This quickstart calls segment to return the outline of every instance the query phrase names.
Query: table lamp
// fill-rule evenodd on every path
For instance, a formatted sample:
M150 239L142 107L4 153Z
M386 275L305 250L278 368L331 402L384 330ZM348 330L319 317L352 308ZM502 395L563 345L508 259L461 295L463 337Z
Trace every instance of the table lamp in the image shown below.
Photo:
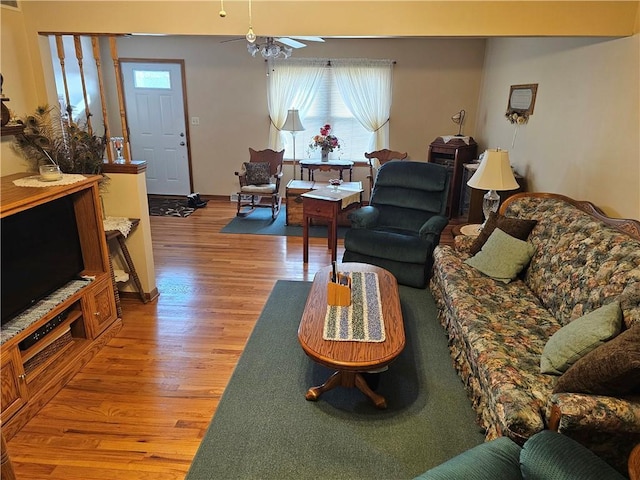
M302 124L299 115L299 111L296 109L289 109L284 125L282 128L283 131L291 132L293 140L293 178L296 179L296 160L295 143L296 133L299 131L304 131L305 129Z
M497 191L502 191L513 190L519 188L512 171L509 159L508 151L497 149L489 149L484 152L479 167L466 184L473 188L483 190L488 190L483 199L483 211L485 223L491 212L497 212L500 201L500 197Z

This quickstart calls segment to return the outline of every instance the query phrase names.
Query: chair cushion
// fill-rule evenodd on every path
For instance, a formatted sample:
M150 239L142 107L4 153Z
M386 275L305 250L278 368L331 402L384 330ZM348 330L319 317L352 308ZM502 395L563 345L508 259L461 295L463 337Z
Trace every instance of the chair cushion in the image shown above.
M542 373L560 374L564 372L580 358L620 333L622 322L622 313L618 302L611 302L583 316L572 321L553 334L544 347L540 364Z
M398 262L424 264L435 246L427 239L421 239L416 233L399 230L385 229L348 229L345 235L345 250L351 251L369 256L393 260Z
M509 283L528 265L535 250L533 246L527 242L513 237L507 234L500 229L495 229L480 251L472 257L464 262L480 271L486 275L504 283Z
M246 180L247 184L252 185L261 185L270 183L270 164L267 162L244 162L244 165L246 173Z
M251 185L245 186L241 188L241 193L261 194L266 195L271 195L276 193L276 184L263 184L261 185Z
M479 252L488 239L491 234L497 228L512 236L521 240L527 240L531 230L536 226L537 220L520 219L507 217L494 212L491 212L484 226L470 248L470 253L473 255Z
M521 448L513 441L507 437L500 437L489 442L484 443L464 452L442 464L429 470L416 478L415 480L451 480L455 479L474 480L521 480L519 460Z
M623 332L611 340L598 347L577 361L560 377L554 389L554 393L566 392L583 393L610 396L620 396L632 394L640 394L640 325L636 325Z

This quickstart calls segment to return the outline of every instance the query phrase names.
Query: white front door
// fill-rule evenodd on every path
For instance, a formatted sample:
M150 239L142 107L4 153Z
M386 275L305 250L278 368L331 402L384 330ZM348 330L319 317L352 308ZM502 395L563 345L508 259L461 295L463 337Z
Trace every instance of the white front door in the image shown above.
M146 179L148 194L183 195L191 194L191 188L186 129L182 75L182 67L180 63L145 63L122 61L122 72L132 160L143 160L147 162Z

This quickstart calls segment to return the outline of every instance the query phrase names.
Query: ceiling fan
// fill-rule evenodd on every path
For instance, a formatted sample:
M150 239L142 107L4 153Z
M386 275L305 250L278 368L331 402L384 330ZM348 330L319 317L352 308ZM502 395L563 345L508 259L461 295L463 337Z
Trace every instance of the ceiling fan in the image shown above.
M317 37L306 37L264 37L264 42L258 42L257 36L252 42L247 37L247 48L249 53L254 57L259 51L264 59L273 58L288 58L292 53L293 49L305 48L306 44L298 40L320 42L324 42L324 39Z
M249 18L249 27L245 37L247 41L247 50L254 57L259 51L265 59L282 58L288 58L292 53L293 49L306 48L306 44L301 41L312 42L324 42L324 38L313 36L263 37L265 42L258 42L258 38L255 34L252 27L252 0L248 0ZM221 0L221 9L219 13L220 17L226 17L223 0Z

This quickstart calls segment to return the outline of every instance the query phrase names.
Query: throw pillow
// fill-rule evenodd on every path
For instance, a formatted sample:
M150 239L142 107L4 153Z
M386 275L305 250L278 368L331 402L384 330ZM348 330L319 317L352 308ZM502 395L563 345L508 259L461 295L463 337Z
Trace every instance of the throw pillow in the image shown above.
M534 247L528 242L514 238L497 227L478 253L464 262L466 263L482 272L482 273L502 282L508 283L512 280L528 265L534 252Z
M545 345L541 358L541 372L560 375L564 372L579 359L596 348L620 333L622 321L622 313L619 302L616 301L601 307L583 316L572 321L553 334Z
M246 173L246 181L248 185L253 185L270 184L270 164L267 162L245 162L244 165Z
M511 236L521 240L527 240L530 233L537 223L537 220L518 219L504 216L494 212L491 212L484 226L474 241L470 248L470 253L473 255L479 252L490 236L497 227Z
M640 325L636 325L624 331L613 339L598 347L580 359L559 378L554 389L554 393L568 392L612 396L619 396L631 394L640 394Z

